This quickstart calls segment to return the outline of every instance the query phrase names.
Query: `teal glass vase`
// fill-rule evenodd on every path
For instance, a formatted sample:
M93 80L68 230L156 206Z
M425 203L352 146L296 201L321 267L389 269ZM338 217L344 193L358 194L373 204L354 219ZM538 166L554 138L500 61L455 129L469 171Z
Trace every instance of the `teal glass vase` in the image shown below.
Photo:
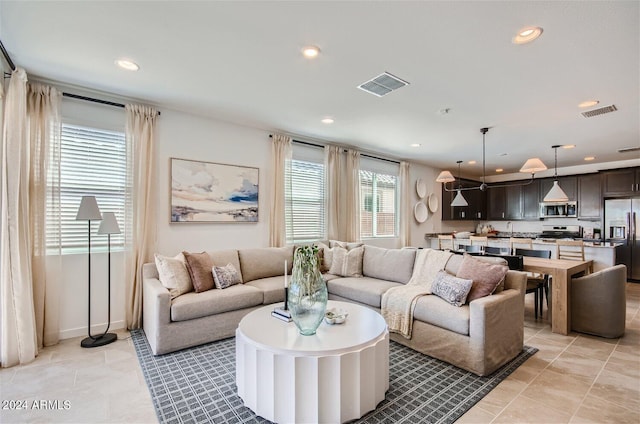
M304 246L296 249L294 256L293 269L288 291L288 305L293 321L302 335L314 335L325 315L328 297L326 282L321 274L317 246Z

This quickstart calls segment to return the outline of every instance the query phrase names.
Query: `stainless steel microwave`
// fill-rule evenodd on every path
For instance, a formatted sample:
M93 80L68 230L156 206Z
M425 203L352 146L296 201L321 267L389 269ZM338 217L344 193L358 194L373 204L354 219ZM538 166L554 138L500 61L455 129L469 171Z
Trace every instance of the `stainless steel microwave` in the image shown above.
M566 202L540 202L540 218L567 217L577 217L577 201L568 201Z

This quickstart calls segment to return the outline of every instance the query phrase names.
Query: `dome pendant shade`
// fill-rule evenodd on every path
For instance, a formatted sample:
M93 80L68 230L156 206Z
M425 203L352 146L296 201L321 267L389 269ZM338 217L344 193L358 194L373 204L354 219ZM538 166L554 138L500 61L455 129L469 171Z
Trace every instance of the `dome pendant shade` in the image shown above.
M453 182L455 181L455 177L452 175L450 171L445 170L440 173L436 179L436 182L440 182L444 183Z
M451 204L451 206L456 207L462 206L460 207L468 206L468 202L466 200L463 196L460 189L458 189L456 195Z
M555 180L552 187L543 200L546 202L559 202L568 201L569 199L566 194L559 185L557 180Z

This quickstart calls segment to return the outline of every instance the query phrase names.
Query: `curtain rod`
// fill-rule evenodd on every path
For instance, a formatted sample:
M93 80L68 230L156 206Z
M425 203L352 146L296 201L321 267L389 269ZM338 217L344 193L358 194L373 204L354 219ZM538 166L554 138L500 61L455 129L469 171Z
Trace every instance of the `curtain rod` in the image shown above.
M14 63L11 59L1 40L0 41L0 49L7 63L12 71L13 71L17 68L16 67Z
M369 155L370 154L361 153L361 156L364 157L382 161L384 161L396 164L400 164L400 162L395 160ZM321 144L318 144L304 141L292 139L293 143L311 146L313 147L324 148L325 146ZM271 138L274 136L271 134L269 134L269 138ZM344 152L348 151L345 148Z
M80 95L64 92L63 91L63 96L66 97L81 100L97 103L112 106L121 108L125 108L125 104L108 101ZM158 115L162 115L160 111L158 111Z

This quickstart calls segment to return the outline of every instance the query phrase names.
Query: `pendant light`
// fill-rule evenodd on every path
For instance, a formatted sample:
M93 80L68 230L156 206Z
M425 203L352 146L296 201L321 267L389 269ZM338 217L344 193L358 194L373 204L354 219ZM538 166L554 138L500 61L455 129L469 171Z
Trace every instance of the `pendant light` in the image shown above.
M462 187L460 173L460 168L462 161L457 161L458 167L458 177L459 183L457 191L457 193L451 204L452 207L463 207L468 206L468 202L466 200L463 196L461 192Z
M557 149L562 145L556 145L552 146L555 152L554 177L554 181L552 187L542 201L549 202L562 202L570 200L566 194L558 184L557 169Z
M488 127L479 129L483 136L482 140L483 144L482 146L483 168L482 181L480 185L475 187L466 187L463 189L447 188L446 183L455 181L455 179L451 173L446 170L441 172L436 179L436 182L440 182L444 183L444 190L448 192L466 190L478 190L485 191L489 188L495 187L518 186L528 185L533 182L535 173L548 169L539 158L531 158L527 160L520 170L520 172L531 174L531 178L525 182L491 184L491 186L487 185L485 181L485 136L489 129ZM459 198L457 194L456 199Z

